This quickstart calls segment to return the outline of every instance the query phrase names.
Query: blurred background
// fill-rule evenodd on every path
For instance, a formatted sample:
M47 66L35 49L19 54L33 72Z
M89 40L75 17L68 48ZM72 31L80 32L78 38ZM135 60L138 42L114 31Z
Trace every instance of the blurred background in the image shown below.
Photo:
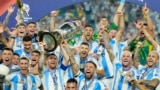
M103 16L107 17L110 22L112 22L113 18L114 15L117 8L119 4L120 3L116 0L91 0L91 1L73 5L63 8L58 10L59 14L56 19L57 19L56 27L58 28L59 26L60 25L67 20L74 19L79 19L82 21L83 25L89 24L93 26L95 31L97 31L97 27L99 19ZM141 11L142 10L140 5L138 5L131 3L126 3L125 6L124 10L125 18L125 29L124 40L128 39L129 38L133 35L135 30L134 21L138 18L143 18ZM152 19L155 26L155 28L156 32L155 32L157 37L156 38L157 42L159 42L160 40L160 13L156 12L157 11L150 10L150 15ZM37 25L38 23L38 30L49 30L50 22L51 19L50 14L47 15L38 20Z

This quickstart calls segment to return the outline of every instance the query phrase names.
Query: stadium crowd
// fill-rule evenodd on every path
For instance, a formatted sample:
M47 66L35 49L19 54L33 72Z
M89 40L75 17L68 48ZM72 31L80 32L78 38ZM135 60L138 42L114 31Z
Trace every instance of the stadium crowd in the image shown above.
M8 13L3 23L0 23L0 53L1 51L0 60L0 90L70 90L160 90L160 64L159 58L160 52L160 48L158 40L159 38L158 36L160 32L160 15L156 12L149 10L146 3L143 7L135 5L126 4L125 0L121 0L118 2L113 1L115 0L110 0L110 2L106 0L92 0L94 1L86 2L57 11L53 11L47 16L37 22L30 22L25 24L20 18L16 17L17 23L14 30L11 31L7 26L9 18L14 11L14 7L11 5L8 9ZM59 31L61 23L62 24L66 22L75 22L79 30L73 37L69 38L62 38L56 50L48 52L44 48L48 45L44 42L39 41L40 36L45 32L52 32ZM6 33L9 37L7 38L3 36L3 33Z

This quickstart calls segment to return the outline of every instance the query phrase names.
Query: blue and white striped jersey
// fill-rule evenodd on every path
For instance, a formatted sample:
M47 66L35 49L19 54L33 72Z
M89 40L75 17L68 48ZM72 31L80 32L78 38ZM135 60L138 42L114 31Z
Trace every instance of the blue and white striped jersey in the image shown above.
M41 78L42 82L42 83L44 90L64 90L64 84L65 86L64 80L64 76L63 78L64 74L64 70L60 69L62 68L58 68L54 71L56 72L52 72L47 69L49 68L47 68L43 71L42 80Z
M88 43L89 45L90 51L92 54L96 46L98 46L98 43L95 41L90 41L92 42ZM86 41L82 39L75 43L74 47L73 45L73 49L75 47L80 47L80 46L82 42L84 42Z
M93 57L89 55L87 56L85 60L81 60L79 54L76 54L75 56L75 60L76 62L79 66L81 72L85 71L84 70L85 65L87 61L92 61L96 64L97 68L97 70L99 70L103 69L102 64Z
M126 40L125 42L120 42L118 45L118 59L120 60L122 56L122 53L126 46L127 48L128 44Z
M36 43L32 43L32 48L35 50L40 50L40 48L38 42L34 42Z
M118 57L118 43L115 38L110 41L110 46L116 58Z
M115 38L111 40L110 43L111 48L115 56L115 58L118 58L116 59L121 60L121 56L123 51L126 46L127 48L128 43L127 45L127 41L118 43L116 39Z
M103 69L101 63L100 63L96 60L95 59L95 58L89 56L84 60L80 60L80 58L79 54L78 54L74 56L75 58L76 63L78 64L81 72L84 72L84 68L87 61L93 61L95 64L96 62L97 68L99 70ZM73 72L71 66L72 65L68 65L68 66L65 73L64 78L65 76L65 83L68 79L73 78L74 78Z
M13 51L18 54L19 54L20 58L23 57L25 57L30 58L31 54L31 52L25 52L24 49L20 49Z
M76 76L76 78L78 82L78 89L81 90L104 90L106 87L104 84L95 78L91 79L92 80L87 80L85 79L85 75L82 73L81 72L78 76L77 78Z
M150 68L144 67L140 70L139 71L139 79L151 80L157 78L158 80L160 76L160 72L158 71L160 71L158 67L159 66L157 66Z
M14 65L12 64L8 66L6 66L10 69L10 73L11 73L15 72L20 71L19 67L16 66L18 65ZM3 83L3 90L10 90L10 84L8 82L4 82L6 83ZM4 66L3 62L2 64L0 64L1 66L3 64Z
M101 45L100 45L96 47L94 51L95 54L99 55L99 60L98 60L101 64L105 73L105 78L108 78L113 77L113 65L111 61L108 53L105 47Z
M160 56L160 47L157 43L158 48L156 49L158 54L159 54L159 58ZM159 64L157 64L160 71L160 59L158 63Z
M19 72L14 72L16 73L12 73L5 77L7 78L5 78L7 82L8 80L11 85L11 89L9 90L39 90L39 85L40 87L41 83L39 75L34 75L30 74L26 76L24 76ZM5 88L4 90L6 90Z
M132 75L136 80L138 76L138 72L134 67L130 66L128 69L124 69L121 63L120 62L116 62L115 65L114 76L113 81L112 90L131 90L132 86L131 84L128 80L128 78L124 73L129 71L129 73L130 71Z
M25 48L23 46L23 42L22 38L18 37L16 37L14 42L13 49L14 51L20 49Z

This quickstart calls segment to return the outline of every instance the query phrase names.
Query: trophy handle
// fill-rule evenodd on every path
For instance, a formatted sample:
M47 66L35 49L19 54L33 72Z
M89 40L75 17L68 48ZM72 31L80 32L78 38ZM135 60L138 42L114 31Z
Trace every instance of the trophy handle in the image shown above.
M57 45L57 41L54 35L50 32L44 32L40 35L39 40L40 42L44 42L47 44L44 46L44 50L48 52L51 52L55 50L56 49L58 44Z

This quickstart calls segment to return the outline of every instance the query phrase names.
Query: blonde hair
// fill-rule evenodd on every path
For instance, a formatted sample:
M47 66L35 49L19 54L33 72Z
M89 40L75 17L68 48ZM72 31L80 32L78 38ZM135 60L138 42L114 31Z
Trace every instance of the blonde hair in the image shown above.
M132 54L129 50L125 50L122 52L122 56L124 53L129 53L129 54L132 59Z

